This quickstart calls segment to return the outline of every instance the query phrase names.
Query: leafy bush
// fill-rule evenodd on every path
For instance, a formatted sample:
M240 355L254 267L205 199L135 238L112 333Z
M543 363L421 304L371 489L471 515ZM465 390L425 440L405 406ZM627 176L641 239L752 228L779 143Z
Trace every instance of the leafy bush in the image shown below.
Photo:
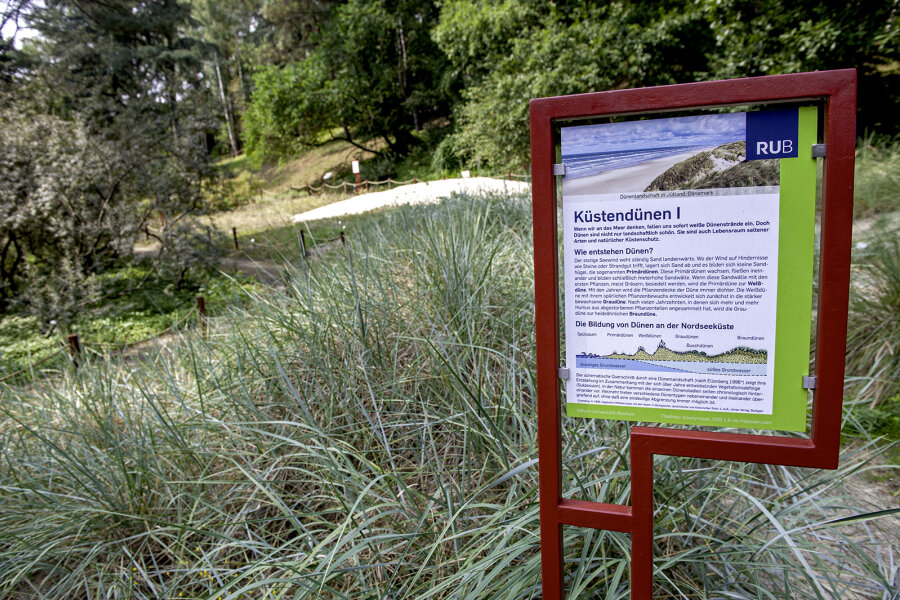
M441 173L456 173L464 168L464 158L457 147L457 141L455 135L447 135L438 145L432 155L432 169Z
M850 403L848 407L851 413L847 420L851 428L866 436L884 436L893 440L900 440L900 393L885 400L878 405L874 407L865 402Z

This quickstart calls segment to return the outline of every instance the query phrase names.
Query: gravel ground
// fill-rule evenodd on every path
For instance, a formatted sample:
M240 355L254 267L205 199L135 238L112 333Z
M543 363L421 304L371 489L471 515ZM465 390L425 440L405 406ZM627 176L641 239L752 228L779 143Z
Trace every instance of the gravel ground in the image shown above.
M393 189L363 194L293 216L294 223L358 214L384 207L405 204L420 204L436 202L441 199L449 197L454 193L483 193L487 192L514 193L528 192L530 184L526 182L501 180L482 177L450 179L404 185Z

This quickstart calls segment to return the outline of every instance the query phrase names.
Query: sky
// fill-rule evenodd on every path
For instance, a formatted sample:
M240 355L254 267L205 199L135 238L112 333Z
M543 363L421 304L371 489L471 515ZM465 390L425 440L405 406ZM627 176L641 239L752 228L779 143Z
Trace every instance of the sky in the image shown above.
M726 143L745 139L745 112L708 115L653 119L649 120L567 127L561 128L562 154L567 155L598 153L684 146L700 146L713 147Z
M35 31L26 27L24 17L20 16L18 22L18 32L15 18L3 24L0 34L2 38L8 40L15 34L16 38L14 44L16 48L21 48L22 44L22 40L30 37L34 37ZM8 0L0 0L0 15L5 15L10 6ZM43 6L43 2L37 2L38 6ZM0 21L3 21L2 17L0 17Z

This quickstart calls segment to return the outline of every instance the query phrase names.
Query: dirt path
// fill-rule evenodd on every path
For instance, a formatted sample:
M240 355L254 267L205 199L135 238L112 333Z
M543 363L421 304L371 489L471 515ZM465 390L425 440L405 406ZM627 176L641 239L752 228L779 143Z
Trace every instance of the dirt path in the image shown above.
M282 267L274 263L268 262L263 262L246 258L230 256L222 259L220 265L223 272L233 274L238 272L255 277L261 282L272 286L279 287L283 286Z

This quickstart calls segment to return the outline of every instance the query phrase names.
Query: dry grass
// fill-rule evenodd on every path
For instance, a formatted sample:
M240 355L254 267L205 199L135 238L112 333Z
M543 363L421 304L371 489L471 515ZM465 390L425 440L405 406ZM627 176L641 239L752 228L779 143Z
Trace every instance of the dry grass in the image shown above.
M233 210L214 214L208 217L208 222L221 231L230 232L232 228L236 228L240 234L246 234L292 225L291 217L295 214L307 211L342 199L347 196L335 194L314 194L310 196L303 192L294 192L289 190L282 192L263 192L262 200L252 204L240 206Z
M352 161L370 159L373 155L344 142L333 142L318 148L314 148L302 156L275 166L264 167L257 175L264 180L264 188L272 192L280 193L289 192L291 186L302 187L308 184L321 185L322 179L325 173L330 172L337 174L344 172L349 174ZM366 144L377 150L384 148L384 143L371 142Z
M333 172L335 178L350 171L352 161L369 159L372 155L344 142L334 142L312 149L302 156L277 165L268 165L257 171L250 172L244 157L222 161L221 166L231 171L231 180L253 177L261 189L250 204L244 204L232 210L217 213L208 218L207 222L222 231L229 232L235 227L240 234L248 234L291 225L291 216L346 198L347 194L342 194L338 191L308 195L305 191L297 189L312 185L321 186L325 172ZM373 148L380 149L384 143L369 143Z

